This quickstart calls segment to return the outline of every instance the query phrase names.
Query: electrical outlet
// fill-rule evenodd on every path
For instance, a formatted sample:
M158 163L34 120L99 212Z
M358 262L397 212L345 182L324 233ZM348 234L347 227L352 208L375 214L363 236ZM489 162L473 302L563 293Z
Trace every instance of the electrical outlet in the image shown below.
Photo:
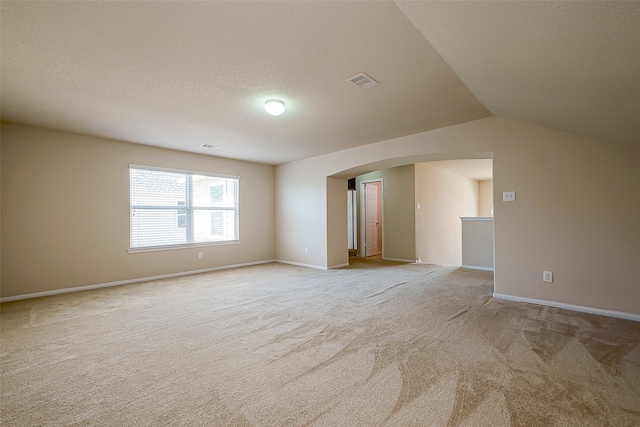
M198 252L198 257L199 259L203 259L203 252Z
M306 255L307 254L309 253L309 249L307 248L306 247L304 251Z
M544 271L543 274L543 282L547 282L552 283L553 281L553 273L549 271Z
M503 192L503 201L508 202L512 202L516 200L515 191L505 191L507 192Z

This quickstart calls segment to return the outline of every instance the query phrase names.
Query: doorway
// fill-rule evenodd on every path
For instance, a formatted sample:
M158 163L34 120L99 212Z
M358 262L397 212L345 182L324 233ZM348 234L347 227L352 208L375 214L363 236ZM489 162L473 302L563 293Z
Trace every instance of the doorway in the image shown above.
M362 239L363 256L368 257L374 256L382 254L383 236L382 228L383 224L382 211L383 186L382 181L378 180L379 181L362 182L362 203L363 221L360 223L364 225L364 232L361 233Z

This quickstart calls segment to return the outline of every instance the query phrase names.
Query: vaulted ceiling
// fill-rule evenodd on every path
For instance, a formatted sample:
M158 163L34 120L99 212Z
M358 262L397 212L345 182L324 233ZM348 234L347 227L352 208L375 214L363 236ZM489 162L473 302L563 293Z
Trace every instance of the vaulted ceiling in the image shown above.
M495 115L504 116L617 143L640 144L640 2L155 2L1 1L1 120L78 133L271 164L281 163ZM287 108L283 116L271 117L263 111L265 99L282 98ZM379 82L379 86L364 90L346 80L363 71ZM202 148L202 144L220 146L216 149Z

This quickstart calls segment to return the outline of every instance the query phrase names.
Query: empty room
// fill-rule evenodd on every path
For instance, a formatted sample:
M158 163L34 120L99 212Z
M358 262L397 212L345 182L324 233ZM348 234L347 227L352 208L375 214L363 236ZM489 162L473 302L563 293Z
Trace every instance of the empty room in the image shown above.
M1 1L0 214L0 424L11 426L637 426L640 419L640 2L238 1Z

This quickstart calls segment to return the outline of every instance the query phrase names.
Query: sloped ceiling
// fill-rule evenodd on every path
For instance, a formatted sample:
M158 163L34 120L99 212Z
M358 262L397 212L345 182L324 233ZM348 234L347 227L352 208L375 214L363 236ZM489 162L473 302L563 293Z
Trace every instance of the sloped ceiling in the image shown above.
M640 1L491 2L396 2L399 7L484 105L495 115L513 118L548 127L616 142L640 145Z
M493 176L493 172L492 159L465 159L463 160L445 160L428 162L429 165L439 168L444 169L456 174L479 181L484 180L492 180Z
M1 5L1 115L3 120L78 133L271 164L277 164L477 119L496 114L622 143L638 143L640 84L638 2L576 3L303 2L41 2L3 1ZM284 100L288 110L280 117L267 116L263 109L264 100L275 97ZM364 71L381 84L363 91L345 79ZM201 143L221 146L216 150L201 148Z

